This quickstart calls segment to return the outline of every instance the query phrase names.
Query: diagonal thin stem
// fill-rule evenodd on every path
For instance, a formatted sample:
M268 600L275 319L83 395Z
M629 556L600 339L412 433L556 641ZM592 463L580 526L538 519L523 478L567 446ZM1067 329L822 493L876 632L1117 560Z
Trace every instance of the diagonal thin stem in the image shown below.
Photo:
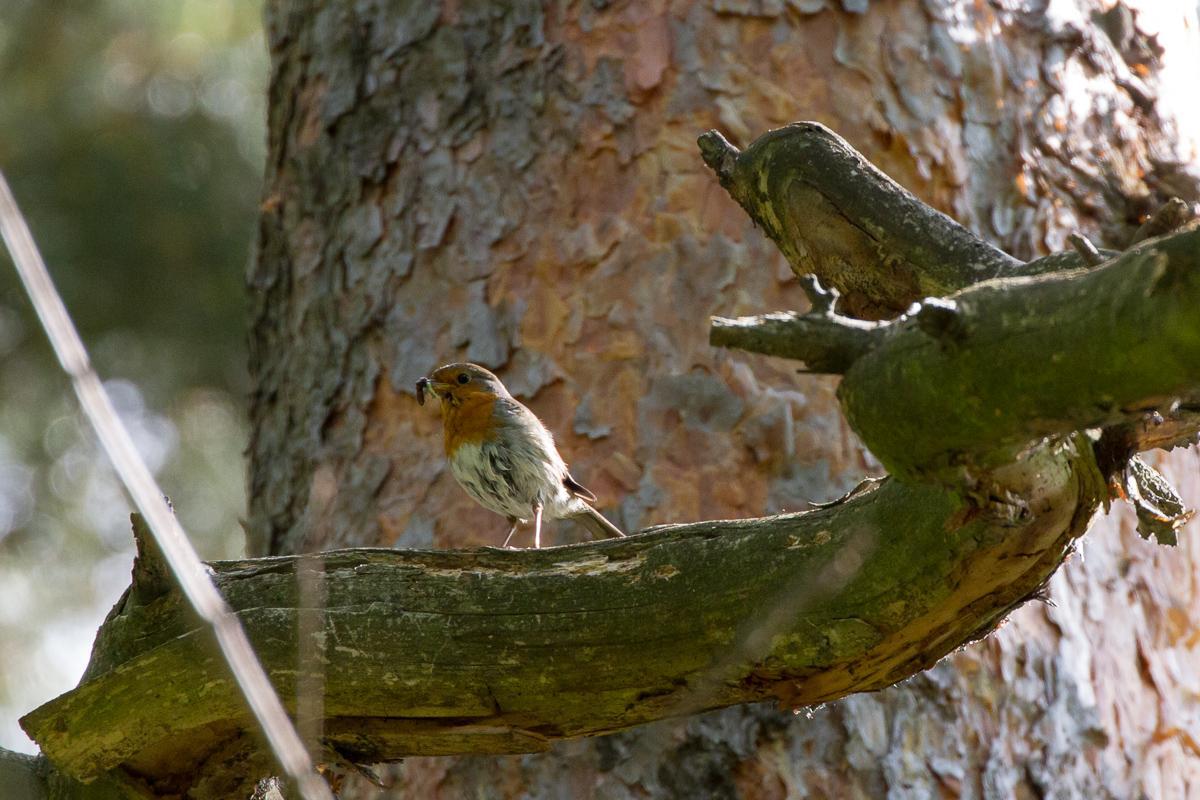
M57 291L4 176L0 172L0 232L59 361L71 380L84 412L133 501L144 518L190 605L213 630L226 662L286 776L296 784L305 800L332 800L330 789L314 770L312 763L240 624L215 587L124 427L88 358L87 352Z

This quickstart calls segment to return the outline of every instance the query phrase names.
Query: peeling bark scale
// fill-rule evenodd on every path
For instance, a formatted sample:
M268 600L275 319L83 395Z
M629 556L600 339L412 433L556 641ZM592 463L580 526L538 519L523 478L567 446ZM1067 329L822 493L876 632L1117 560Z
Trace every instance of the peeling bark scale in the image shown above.
M325 736L330 760L408 757L387 797L1173 797L1200 790L1195 706L1200 610L1192 525L1174 551L1141 541L1128 511L1087 528L1119 466L1137 449L1191 442L1198 397L1196 229L1170 234L1118 255L1144 223L1143 237L1178 227L1178 209L1146 221L1172 195L1194 204L1200 193L1160 99L1161 50L1134 3L772 0L512 3L277 0L266 7L271 58L270 151L257 257L252 270L250 537L253 559L213 566L285 697L304 676L294 635L300 614L319 615L317 653L326 659ZM144 578L105 622L82 685L25 718L53 765L65 775L198 798L227 796L270 769L213 654L173 595ZM414 378L454 355L489 366L550 425L574 471L627 531L684 520L738 519L656 527L635 538L530 552L453 549L498 543L503 526L464 497L437 456L437 422L410 395ZM814 274L841 299L805 312L718 324L712 340L801 358L819 375L795 376L795 364L710 347L707 319L808 307L798 275ZM295 554L348 547L322 556L326 604L298 609L296 578L314 563ZM1200 494L1193 454L1147 457L1193 503ZM823 510L755 519L837 496L883 463L898 477ZM1075 230L1102 246L1093 269L1067 239ZM1028 604L990 632L1051 576L1048 605ZM1054 572L1074 547L1088 555Z

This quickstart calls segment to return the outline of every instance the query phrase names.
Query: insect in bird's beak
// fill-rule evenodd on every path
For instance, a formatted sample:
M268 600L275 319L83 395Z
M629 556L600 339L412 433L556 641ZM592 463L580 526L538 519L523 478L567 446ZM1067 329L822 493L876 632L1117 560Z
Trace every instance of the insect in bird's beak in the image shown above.
M430 391L432 394L432 381L426 377L421 377L416 383L416 395L419 405L424 405L425 399L426 391Z

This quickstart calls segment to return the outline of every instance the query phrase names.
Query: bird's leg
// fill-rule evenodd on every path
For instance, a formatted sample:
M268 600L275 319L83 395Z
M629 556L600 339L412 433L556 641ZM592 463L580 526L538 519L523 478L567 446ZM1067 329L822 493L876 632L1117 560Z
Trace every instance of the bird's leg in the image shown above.
M540 549L540 539L542 516L543 508L541 502L535 502L533 508L534 512L535 534L534 541L535 545L535 549Z
M509 520L511 525L506 538L502 546L503 548L507 548L517 529L520 521L514 517L510 517Z

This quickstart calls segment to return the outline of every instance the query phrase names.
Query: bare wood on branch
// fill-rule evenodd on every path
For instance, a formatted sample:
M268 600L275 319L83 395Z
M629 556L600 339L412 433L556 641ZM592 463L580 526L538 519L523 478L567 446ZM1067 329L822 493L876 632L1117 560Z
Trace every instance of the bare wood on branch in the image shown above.
M768 134L740 152L714 132L700 138L701 153L727 189L780 246L797 272L809 276L810 313L713 321L712 342L801 359L812 369L843 374L839 396L851 425L895 476L840 503L801 514L665 526L623 539L536 551L415 552L355 549L324 554L322 607L301 600L306 558L274 558L213 564L217 579L285 698L307 677L297 674L298 630L324 637L311 668L324 672L323 750L331 760L376 761L416 754L533 752L559 739L609 732L662 718L767 698L794 707L885 687L926 668L960 645L984 635L1048 581L1096 513L1122 485L1159 541L1169 540L1187 512L1171 488L1135 458L1141 448L1188 444L1200 429L1200 231L1193 225L1118 253L1073 251L1022 264L912 197L825 127L801 123ZM154 585L153 570L142 569L99 635L82 685L24 717L23 724L58 768L81 781L116 774L177 788L192 775L226 775L258 753L245 710L179 597Z
M304 611L320 614L329 646L325 648L325 743L340 756L367 763L416 754L532 752L557 740L614 731L668 716L773 698L793 707L835 699L849 692L882 688L929 666L962 642L982 635L1043 582L1083 529L1106 490L1085 445L1070 464L1041 453L1038 483L1008 486L1053 513L1020 518L1003 502L979 509L953 491L890 481L830 509L758 519L663 526L628 538L534 551L495 550L431 552L360 549L325 553L326 605L316 610L297 607L303 556L214 563L215 574L283 696L291 698L296 682L297 617ZM60 769L84 781L118 770L172 787L203 769L214 748L250 724L245 708L211 652L206 636L173 592L137 606L132 591L99 633L88 678L78 688L26 716L22 723Z

